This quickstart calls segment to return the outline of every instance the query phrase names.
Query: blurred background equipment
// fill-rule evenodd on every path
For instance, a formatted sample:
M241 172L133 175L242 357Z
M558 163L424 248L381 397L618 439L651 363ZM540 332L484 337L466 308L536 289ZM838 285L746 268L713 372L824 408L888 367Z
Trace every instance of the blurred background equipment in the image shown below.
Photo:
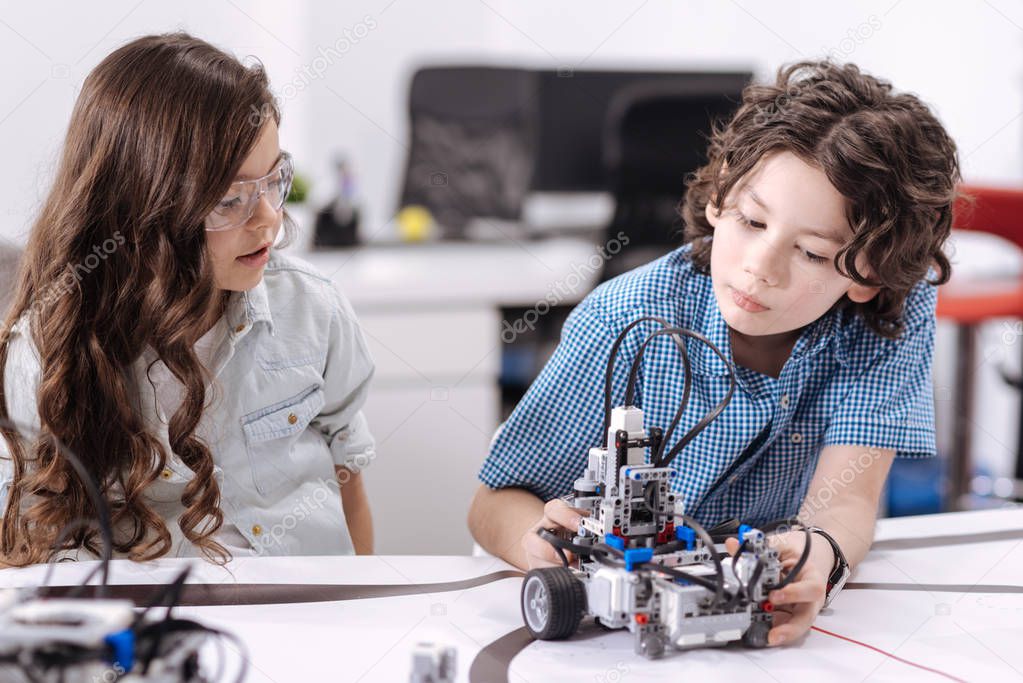
M967 231L958 236L960 242L965 238L976 244L984 244L984 238L994 238L1003 257L979 259L986 267L975 266L964 274L953 271L953 279L940 290L937 311L938 318L956 324L956 353L953 390L946 397L951 403L952 436L950 444L946 508L965 509L986 503L970 499L977 497L988 499L987 506L1000 500L1023 501L1023 435L1016 436L1014 466L1010 472L993 473L991 463L975 463L973 455L973 434L977 427L975 419L978 355L978 327L986 321L1023 318L1023 275L1018 260L1007 259L1004 255L1017 255L1023 244L1023 189L965 185L960 188L961 196L955 207L953 227L959 231ZM1018 391L1023 389L1023 379L1019 370L1007 367L1004 362L999 365L999 372L1004 384ZM1020 336L1010 327L1002 340L1007 346L1016 342ZM1023 422L1023 402L1021 402L1017 422ZM1016 348L1017 358L1023 359L1023 354Z
M682 222L679 211L687 176L706 163L706 148L713 126L727 121L739 104L742 89L750 80L751 74L691 74L689 79L653 79L634 82L618 91L611 100L605 121L602 148L607 187L614 199L614 213L605 235L605 243L624 233L630 241L621 252L606 262L602 279L607 280L653 260L675 249L682 241Z
M314 247L347 247L356 245L359 241L360 211L357 204L355 176L347 159L339 155L335 160L335 169L334 184L335 194L331 201L316 214L314 229Z
M528 70L465 65L422 68L413 78L409 95L410 143L401 206L417 205L425 207L432 213L447 238L465 238L468 223L473 218L516 220L520 218L524 199L529 188L536 143L536 75Z

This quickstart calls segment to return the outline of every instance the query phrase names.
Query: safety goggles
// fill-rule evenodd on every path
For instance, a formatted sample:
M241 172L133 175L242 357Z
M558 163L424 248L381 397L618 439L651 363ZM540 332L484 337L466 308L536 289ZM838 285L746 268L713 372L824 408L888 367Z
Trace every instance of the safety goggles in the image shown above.
M270 173L258 179L236 181L232 183L229 190L206 218L205 225L207 231L218 231L230 229L245 224L252 217L260 200L264 195L275 210L280 210L283 206L292 186L294 171L291 156L284 151L280 160Z

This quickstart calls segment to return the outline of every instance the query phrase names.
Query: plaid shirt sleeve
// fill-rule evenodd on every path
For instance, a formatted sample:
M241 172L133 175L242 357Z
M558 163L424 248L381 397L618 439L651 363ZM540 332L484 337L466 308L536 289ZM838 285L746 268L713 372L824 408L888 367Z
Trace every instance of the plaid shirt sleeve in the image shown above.
M907 300L905 329L898 339L885 341L879 351L855 380L830 421L824 435L822 446L842 444L892 449L901 457L927 457L936 455L932 364L935 330L936 287L922 283Z
M589 449L601 442L605 365L616 335L591 304L584 302L573 311L564 326L561 340L553 355L506 422L498 429L478 477L489 488L519 487L530 491L545 501L571 492L574 482L585 469ZM625 343L620 351L614 377L615 395L623 394L629 363L630 344Z

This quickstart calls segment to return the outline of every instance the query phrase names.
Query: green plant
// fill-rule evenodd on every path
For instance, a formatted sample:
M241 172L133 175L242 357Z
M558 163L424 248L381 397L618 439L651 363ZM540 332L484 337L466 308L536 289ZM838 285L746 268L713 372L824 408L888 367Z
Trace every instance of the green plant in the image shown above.
M291 188L286 200L287 203L300 203L305 201L308 195L310 188L310 184L303 174L296 172L294 175Z

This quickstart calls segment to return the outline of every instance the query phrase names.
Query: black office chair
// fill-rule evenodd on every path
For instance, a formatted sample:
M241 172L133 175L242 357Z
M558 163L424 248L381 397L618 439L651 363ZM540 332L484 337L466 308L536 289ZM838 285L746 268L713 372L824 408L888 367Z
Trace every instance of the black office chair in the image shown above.
M615 198L615 211L607 230L607 239L612 240L620 231L629 237L629 244L605 263L602 279L607 280L668 253L681 244L682 223L677 209L684 195L686 176L705 163L707 144L714 121L727 120L738 106L736 93L686 93L654 83L648 85L640 84L619 93L608 111L603 150L604 164L610 190Z
M465 66L423 68L414 75L409 98L411 140L400 206L419 205L428 208L447 238L463 238L466 224L476 216L518 221L532 177L536 142L537 112L536 73L521 69Z

